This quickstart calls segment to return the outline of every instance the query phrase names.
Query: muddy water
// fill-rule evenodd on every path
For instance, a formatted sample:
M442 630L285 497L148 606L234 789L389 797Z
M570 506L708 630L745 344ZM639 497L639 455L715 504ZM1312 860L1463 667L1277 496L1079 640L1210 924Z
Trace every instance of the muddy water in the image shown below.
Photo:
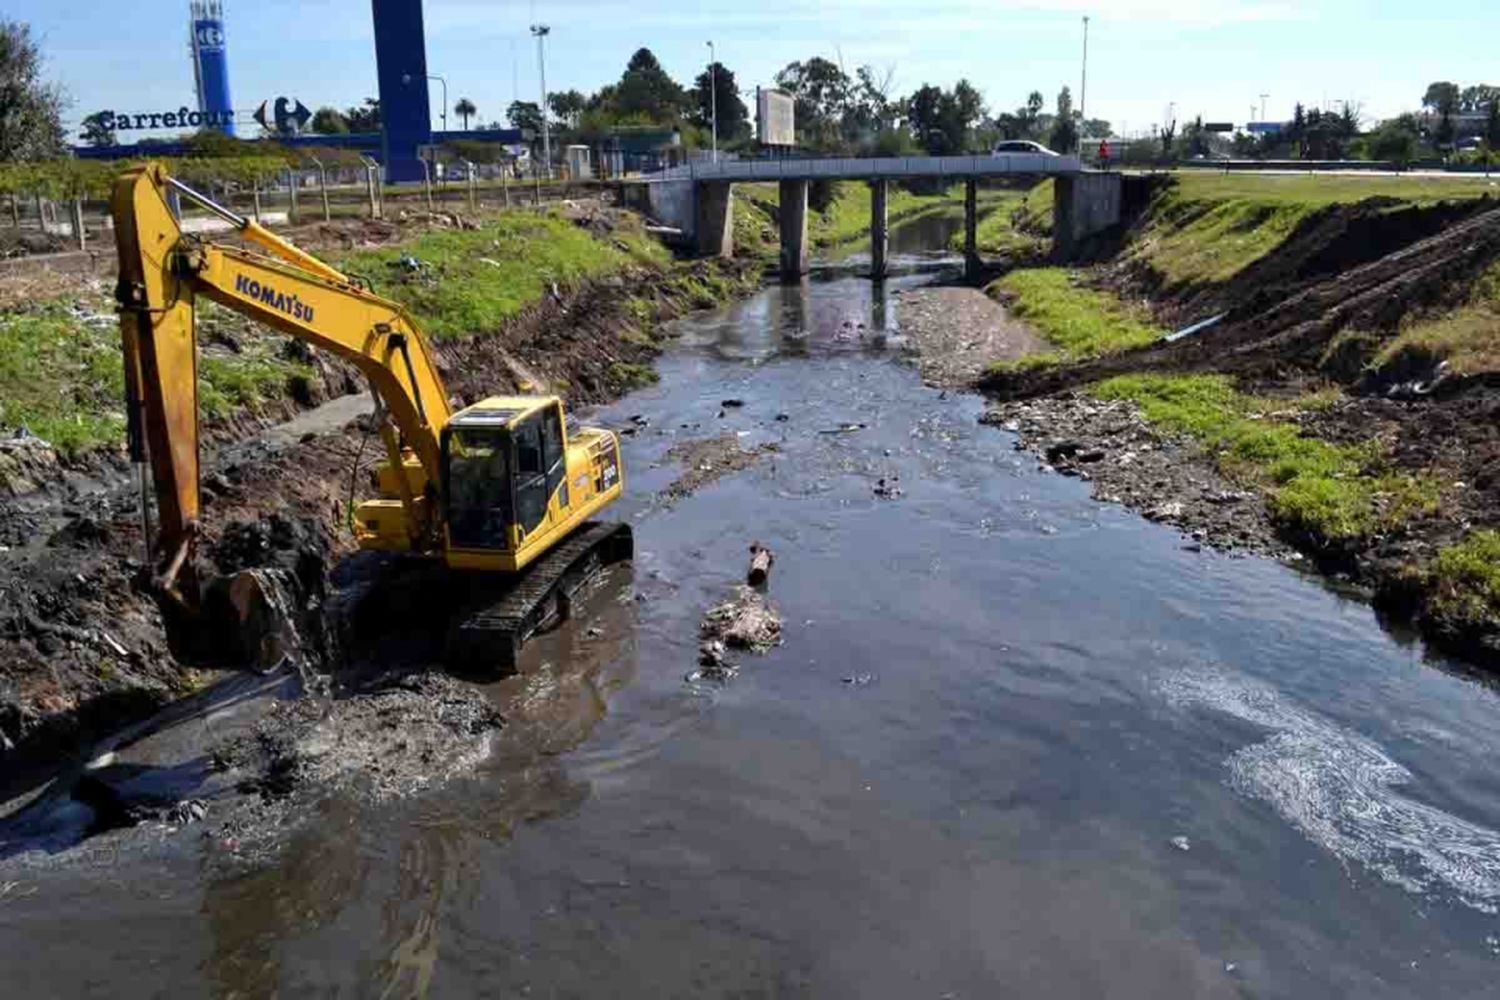
M481 772L441 790L380 807L338 797L299 823L275 850L239 867L213 863L194 832L133 835L0 868L0 967L7 995L205 993L252 995L989 997L1492 996L1500 961L1499 705L1494 694L1389 638L1367 609L1273 563L1188 552L1175 533L1087 499L1086 484L1041 473L1004 432L978 425L979 400L925 389L901 358L898 290L920 276L892 281L882 293L855 277L771 289L725 312L688 321L657 386L592 416L615 425L645 422L626 442L637 564L591 597L583 617L529 650L524 674L492 689L514 722ZM778 552L769 592L786 618L786 642L723 686L691 683L698 619L742 574L752 539ZM766 462L668 506L656 494L681 473L662 459L674 442L728 431L781 449ZM904 495L877 499L874 481L894 475Z

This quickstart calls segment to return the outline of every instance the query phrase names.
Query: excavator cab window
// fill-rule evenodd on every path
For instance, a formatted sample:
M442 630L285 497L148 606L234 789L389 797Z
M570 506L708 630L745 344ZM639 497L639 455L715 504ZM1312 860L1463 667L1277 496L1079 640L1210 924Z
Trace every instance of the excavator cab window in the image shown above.
M507 548L508 528L514 521L513 478L511 474L512 439L503 429L476 428L444 431L443 439L446 497L450 544L459 548Z
M549 492L547 488L547 461L545 453L542 414L537 413L519 422L512 432L515 440L517 461L516 497L520 524L527 533L534 531L546 516Z

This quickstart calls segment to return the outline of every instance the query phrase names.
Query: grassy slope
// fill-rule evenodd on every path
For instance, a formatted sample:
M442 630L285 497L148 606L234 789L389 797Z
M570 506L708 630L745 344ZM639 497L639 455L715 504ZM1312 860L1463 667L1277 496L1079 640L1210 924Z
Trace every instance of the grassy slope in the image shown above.
M1370 198L1393 198L1407 204L1426 204L1500 193L1485 180L1319 175L1269 175L1186 173L1177 174L1177 183L1158 196L1139 235L1126 255L1153 268L1165 277L1169 286L1226 281L1280 245L1306 217L1331 205L1357 202Z
M1338 445L1304 435L1298 427L1271 415L1322 404L1326 396L1293 402L1262 399L1237 392L1226 375L1138 375L1115 377L1093 386L1094 394L1105 399L1125 399L1139 404L1147 421L1170 433L1186 434L1200 443L1226 475L1265 491L1272 514L1284 524L1322 542L1348 543L1399 525L1414 514L1436 508L1439 486L1430 479L1392 471L1377 445Z
M1476 283L1467 303L1452 312L1422 319L1403 326L1398 336L1386 343L1373 360L1378 369L1412 362L1421 367L1442 360L1460 374L1500 371L1500 262L1496 262Z
M663 267L671 260L667 251L640 231L618 231L611 240L600 240L558 215L518 211L500 214L477 230L433 230L406 244L353 252L340 259L338 266L371 280L378 292L402 302L435 340L493 331L548 293L553 282L562 288L639 265ZM404 262L415 259L415 268Z
M124 439L123 370L118 328L103 295L74 300L44 302L27 311L0 316L0 431L10 432L22 426L51 443L62 456L73 457L98 447L120 444ZM209 345L200 356L199 388L202 410L208 418L222 418L238 408L258 406L266 400L287 395L289 379L312 377L310 367L279 355L279 338L247 336L236 333L237 353ZM201 323L225 323L233 317L210 303L200 305Z
M493 331L551 288L641 265L666 266L670 254L641 232L622 230L600 240L561 218L521 211L501 214L478 231L433 230L402 246L354 252L338 263L373 280L378 291L403 301L436 338ZM89 293L0 314L0 434L25 426L69 458L124 442L123 364L112 304L103 293ZM202 413L212 420L289 396L291 380L312 376L310 367L283 354L286 338L261 329L213 303L199 303L200 360L199 385ZM690 287L705 280L683 275L680 280L689 298L709 304L720 299L720 289ZM424 264L410 272L397 262L408 253Z
M1151 323L1150 313L1144 306L1123 302L1111 292L1088 287L1081 282L1082 273L1065 268L1050 267L1015 270L990 285L989 293L1006 301L1011 312L1032 324L1058 350L1024 359L1026 365L1054 363L1097 356L1147 344L1159 338L1165 332Z

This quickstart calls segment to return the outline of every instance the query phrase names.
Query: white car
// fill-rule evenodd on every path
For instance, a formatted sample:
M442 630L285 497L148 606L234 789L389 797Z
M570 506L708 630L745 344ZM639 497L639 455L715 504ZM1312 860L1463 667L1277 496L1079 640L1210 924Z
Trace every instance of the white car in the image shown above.
M1027 140L1004 140L997 143L992 150L992 155L1019 154L1036 154L1050 156L1059 156L1060 154L1036 142Z

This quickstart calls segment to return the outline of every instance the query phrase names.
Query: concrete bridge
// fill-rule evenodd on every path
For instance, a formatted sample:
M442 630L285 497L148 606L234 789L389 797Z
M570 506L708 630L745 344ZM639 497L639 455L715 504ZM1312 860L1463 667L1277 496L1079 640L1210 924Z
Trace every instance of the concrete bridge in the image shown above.
M701 256L733 257L733 183L738 182L778 182L780 189L780 269L783 277L794 280L808 272L810 251L807 233L808 187L813 180L862 180L871 184L872 277L881 278L887 274L889 237L888 193L890 181L920 178L965 181L965 267L969 278L977 278L981 268L977 247L977 181L983 178L1014 175L1056 178L1054 240L1064 254L1078 241L1121 222L1122 178L1117 174L1084 171L1077 157L1031 154L971 156L872 158L837 158L696 162L642 177L645 210L682 231Z

